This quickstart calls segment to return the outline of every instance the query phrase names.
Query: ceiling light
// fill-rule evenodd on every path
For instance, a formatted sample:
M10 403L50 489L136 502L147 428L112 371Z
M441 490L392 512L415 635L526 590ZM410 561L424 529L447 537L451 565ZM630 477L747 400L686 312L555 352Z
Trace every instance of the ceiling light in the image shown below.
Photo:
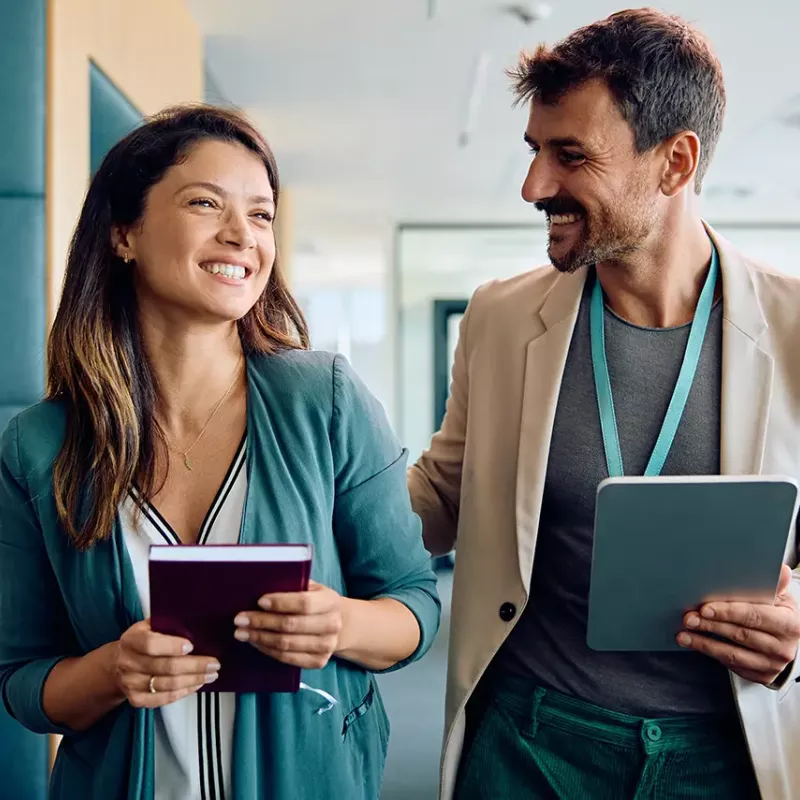
M518 3L502 7L502 11L516 17L521 22L526 25L530 25L536 22L548 19L552 14L552 7L547 3Z
M473 79L468 101L464 123L461 129L458 142L460 147L465 147L469 144L476 123L480 105L485 91L488 67L490 62L490 55L486 51L479 55L476 64Z

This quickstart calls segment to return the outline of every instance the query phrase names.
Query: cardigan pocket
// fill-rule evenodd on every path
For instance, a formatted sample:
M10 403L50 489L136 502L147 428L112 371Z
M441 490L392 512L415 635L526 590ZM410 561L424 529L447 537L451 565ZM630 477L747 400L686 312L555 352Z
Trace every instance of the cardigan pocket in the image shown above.
M378 800L388 748L389 726L378 688L372 676L367 676L368 691L344 718L342 726L342 742L346 753L353 786L349 795L355 800Z
M63 738L59 746L54 766L54 770L60 777L65 771L74 782L76 771L86 780L91 784L91 779L96 770L96 766L91 763L79 750L76 746L77 741L71 736Z
M342 729L342 737L346 740L350 729L353 724L367 713L371 708L374 702L376 693L374 683L370 679L368 693L344 718Z
M369 676L369 686L366 696L346 715L343 721L342 732L343 740L346 740L350 728L371 711L376 721L381 742L385 750L390 736L390 724L381 695L374 678Z

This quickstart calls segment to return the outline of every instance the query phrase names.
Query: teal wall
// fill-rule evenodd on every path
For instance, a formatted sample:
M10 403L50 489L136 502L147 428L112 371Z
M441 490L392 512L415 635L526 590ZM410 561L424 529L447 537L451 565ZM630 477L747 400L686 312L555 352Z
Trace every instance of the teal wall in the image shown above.
M3 344L0 348L0 432L17 412L39 400L44 390L47 298L45 259L46 0L0 0L0 205L0 334ZM47 737L26 731L8 714L4 702L0 702L0 797L4 800L45 800L48 772L49 746ZM92 173L111 146L141 121L141 115L94 64L88 64L91 96L90 147Z
M43 392L46 319L45 225L46 6L46 0L0 0L0 189L0 332L3 344L0 348L0 431L15 413L38 400ZM45 800L48 759L47 737L27 732L6 713L4 704L0 702L0 797L8 799Z
M142 115L96 65L90 61L90 161L92 175L96 171L109 149L142 121Z
M0 0L0 120L0 245L3 258L0 264L0 327L3 343L0 353L0 430L22 408L38 400L43 390L46 317L45 232L45 201L46 26L45 0Z

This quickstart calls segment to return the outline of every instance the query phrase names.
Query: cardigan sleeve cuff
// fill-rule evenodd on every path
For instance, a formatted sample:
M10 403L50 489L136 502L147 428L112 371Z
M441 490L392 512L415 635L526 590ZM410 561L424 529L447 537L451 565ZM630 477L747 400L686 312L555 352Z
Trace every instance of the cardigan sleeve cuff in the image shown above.
M419 660L430 648L438 631L440 615L440 602L435 592L435 579L433 585L433 593L427 592L424 586L416 586L405 589L378 595L375 599L379 597L385 597L393 599L401 603L408 608L417 620L420 631L420 640L417 647L413 653L405 659L383 670L375 670L377 674L389 673L402 668L415 661Z
M45 681L54 667L67 656L60 656L55 658L39 659L28 663L16 669L8 678L4 686L3 699L6 708L10 715L26 728L34 733L70 735L75 732L68 727L55 724L45 714L42 698Z

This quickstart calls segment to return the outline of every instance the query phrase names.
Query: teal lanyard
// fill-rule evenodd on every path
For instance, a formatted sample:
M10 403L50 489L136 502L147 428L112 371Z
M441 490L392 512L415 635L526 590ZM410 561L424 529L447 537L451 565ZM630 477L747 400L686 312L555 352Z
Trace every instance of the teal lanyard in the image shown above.
M687 401L697 368L711 312L718 271L718 254L713 247L710 268L697 305L679 375L656 443L645 471L644 476L659 476L670 450ZM604 313L603 291L599 280L595 277L590 309L590 333L593 368L598 407L609 477L624 477L624 470L605 348Z

